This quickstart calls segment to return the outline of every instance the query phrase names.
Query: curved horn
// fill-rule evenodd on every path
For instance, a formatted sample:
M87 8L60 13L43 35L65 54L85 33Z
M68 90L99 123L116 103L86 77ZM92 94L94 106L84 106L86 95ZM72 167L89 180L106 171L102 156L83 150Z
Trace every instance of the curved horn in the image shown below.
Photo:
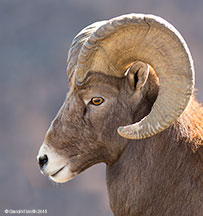
M96 22L88 26L78 33L73 40L71 46L69 50L67 61L68 65L67 66L67 73L69 81L71 79L76 67L80 51L82 46L94 31L96 31L99 27L105 23L107 22L105 21L98 21L100 22Z
M139 122L126 126L118 128L118 133L125 138L134 139L141 139L152 136L162 131L171 125L180 115L186 107L190 99L193 90L194 80L194 71L192 58L188 48L184 40L178 31L170 24L161 18L153 15L129 14L112 19L99 24L89 36L83 44L80 49L75 70L77 83L83 83L87 74L90 70L120 77L124 76L126 70L132 62L139 60L151 65L159 78L160 86L158 95L150 113Z

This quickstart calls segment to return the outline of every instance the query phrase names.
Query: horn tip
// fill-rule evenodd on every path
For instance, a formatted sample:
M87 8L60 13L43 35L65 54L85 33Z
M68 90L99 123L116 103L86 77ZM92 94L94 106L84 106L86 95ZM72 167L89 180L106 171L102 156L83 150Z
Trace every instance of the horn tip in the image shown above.
M140 137L138 132L135 130L132 130L130 126L120 126L117 130L118 134L123 137L129 139L141 139L141 137ZM133 133L131 132L133 131Z

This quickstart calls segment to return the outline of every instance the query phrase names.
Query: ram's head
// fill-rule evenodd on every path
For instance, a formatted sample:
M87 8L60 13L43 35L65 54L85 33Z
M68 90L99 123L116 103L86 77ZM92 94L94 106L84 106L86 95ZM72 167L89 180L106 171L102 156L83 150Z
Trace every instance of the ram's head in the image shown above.
M115 162L131 139L144 139L153 136L167 128L178 118L188 104L193 88L193 67L191 56L183 39L174 27L159 17L148 15L130 14L106 21L94 23L83 30L75 37L71 46L68 57L68 66L67 71L70 89L63 105L47 132L44 142L39 151L38 158L42 172L57 182L66 182L82 171L94 164L104 162L110 165Z

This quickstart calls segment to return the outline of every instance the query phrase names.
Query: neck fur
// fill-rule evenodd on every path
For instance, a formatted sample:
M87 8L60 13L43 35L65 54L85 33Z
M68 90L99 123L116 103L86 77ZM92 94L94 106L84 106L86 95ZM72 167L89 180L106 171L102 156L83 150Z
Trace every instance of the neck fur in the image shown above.
M199 215L203 208L201 199L203 192L202 184L203 178L202 174L203 170L202 162L203 164L203 109L199 103L192 97L191 101L187 108L174 124L164 131L150 138L142 140L130 140L128 145L117 161L112 165L107 168L107 183L110 200L110 204L115 216L120 215L132 216L137 215Z

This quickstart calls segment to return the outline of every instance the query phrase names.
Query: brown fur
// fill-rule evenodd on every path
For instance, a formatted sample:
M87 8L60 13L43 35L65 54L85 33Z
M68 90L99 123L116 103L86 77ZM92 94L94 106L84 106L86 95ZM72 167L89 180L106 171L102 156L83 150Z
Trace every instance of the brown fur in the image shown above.
M54 148L59 153L69 158L72 165L72 171L79 173L96 163L103 162L107 164L107 184L111 208L115 216L132 216L139 215L170 216L174 215L183 216L201 216L203 212L203 135L203 109L199 103L192 97L190 103L184 112L174 124L164 131L150 138L142 140L128 140L119 136L117 132L117 128L122 125L127 125L140 120L149 113L158 93L158 79L151 70L148 80L141 92L137 93L136 89L129 86L128 77L120 78L111 77L98 73L91 73L86 83L82 86L78 86L74 84L74 78L72 79L70 89L64 104L55 119L46 136L46 142ZM96 106L84 103L97 96L103 97L105 101L102 105Z

